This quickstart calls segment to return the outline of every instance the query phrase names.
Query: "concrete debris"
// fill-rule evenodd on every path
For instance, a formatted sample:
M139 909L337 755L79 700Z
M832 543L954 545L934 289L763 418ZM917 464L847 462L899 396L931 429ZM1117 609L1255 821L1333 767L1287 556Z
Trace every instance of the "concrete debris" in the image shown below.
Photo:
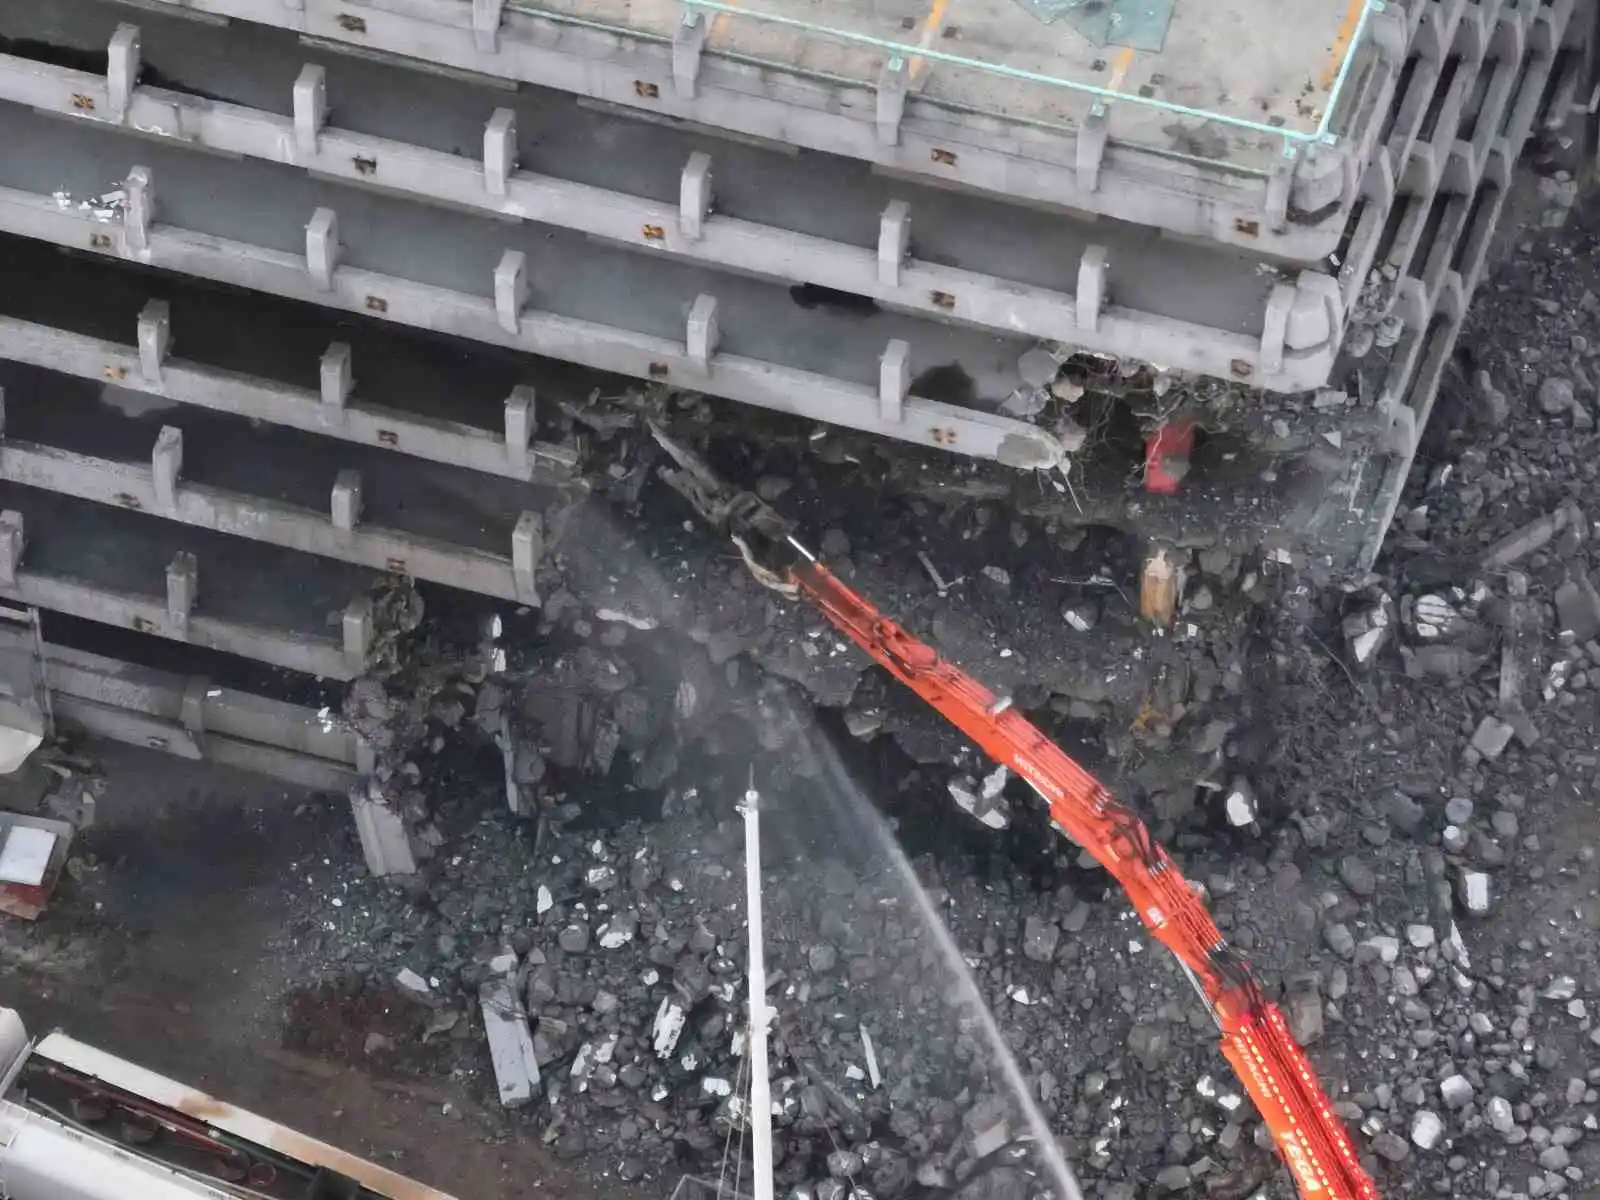
M1351 665L1363 670L1373 666L1392 633L1394 617L1392 600L1388 595L1381 593L1345 617L1341 625Z
M1010 772L1003 766L998 766L979 783L970 776L963 776L949 782L948 789L958 806L992 829L1005 829L1010 823L1010 808L1002 796Z
M1040 914L1031 914L1026 918L1023 937L1023 953L1029 959L1038 962L1049 962L1053 959L1062 933L1057 925Z
M513 980L500 977L485 982L480 988L480 1004L500 1101L505 1108L516 1108L527 1104L540 1088L540 1076L527 1017Z
M1465 911L1475 916L1482 916L1490 910L1490 879L1486 872L1474 870L1461 870L1456 877L1456 891L1458 900Z
M669 1058L673 1055L687 1022L687 1011L682 1005L667 997L663 997L657 1010L652 1030L652 1048L659 1058Z
M1594 639L1600 632L1600 591L1584 576L1580 575L1565 582L1556 589L1554 597L1560 631L1580 643Z
M1499 758L1509 744L1515 733L1514 727L1507 722L1493 715L1484 715L1471 739L1471 748L1486 760L1493 761Z
M1444 1134L1444 1123L1438 1115L1430 1110L1423 1109L1417 1111L1413 1116L1410 1129L1410 1138L1413 1144L1424 1151L1432 1150L1440 1143Z
M1256 823L1259 813L1254 789L1246 778L1236 775L1229 784L1224 797L1224 812L1229 825L1235 828L1248 828Z

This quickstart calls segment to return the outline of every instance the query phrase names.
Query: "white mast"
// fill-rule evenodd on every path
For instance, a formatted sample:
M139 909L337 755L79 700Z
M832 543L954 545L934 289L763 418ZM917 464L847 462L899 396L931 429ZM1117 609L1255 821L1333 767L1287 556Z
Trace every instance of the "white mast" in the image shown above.
M752 1140L753 1200L773 1200L774 1193L770 1087L767 1033L772 1012L765 1000L766 984L762 922L759 819L760 796L755 788L752 771L751 781L740 806L744 819L749 952L748 983L750 1024L749 1053L751 1088L749 1116Z

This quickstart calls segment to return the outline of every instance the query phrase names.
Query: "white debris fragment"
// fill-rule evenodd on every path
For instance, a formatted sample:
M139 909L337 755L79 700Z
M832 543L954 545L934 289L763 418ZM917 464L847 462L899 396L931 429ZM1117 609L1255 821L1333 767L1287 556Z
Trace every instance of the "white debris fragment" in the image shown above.
M550 910L553 905L553 897L549 888L544 885L540 885L537 890L536 899L536 913L542 915Z
M1009 825L1010 815L1009 807L999 795L1005 783L1006 769L1002 766L985 778L981 786L975 789L971 777L963 776L949 782L947 787L958 806L990 828L998 830L1004 829Z
M1565 1001L1576 997L1577 984L1575 978L1571 976L1558 976L1553 978L1543 991L1544 998L1559 1001Z
M514 982L503 975L485 982L479 989L480 1004L494 1072L502 1105L507 1108L515 1108L527 1104L539 1088L540 1076L528 1021Z
M624 610L608 608L598 608L595 614L599 621L624 624L640 631L650 631L656 629L660 623L654 618L635 615Z
M1438 1115L1429 1110L1419 1110L1413 1117L1410 1130L1410 1136L1413 1143L1421 1149L1430 1150L1437 1146L1444 1132L1443 1122Z
M861 1082L867 1080L867 1075L860 1067L853 1063L846 1065L846 1078L853 1082Z
M1224 811L1229 824L1236 828L1245 828L1254 824L1258 818L1253 788L1242 776L1232 781L1224 802Z
M672 1055L686 1023L686 1010L668 997L664 997L659 1005L652 1031L652 1045L658 1057L666 1058Z
M503 976L513 974L517 969L520 960L514 951L504 951L491 958L488 964L489 969L493 974Z
M861 1024L859 1028L859 1033L862 1044L868 1074L872 1087L876 1089L881 1086L881 1076L879 1064L871 1036L865 1025Z
M1471 914L1480 915L1487 913L1490 908L1490 881L1487 873L1480 871L1463 871L1459 877L1459 893L1462 904Z
M414 998L423 1000L431 1003L434 998L431 988L426 980L410 968L404 968L396 975L396 982L399 987Z
M1016 986L1009 990L1008 994L1011 1000L1021 1005L1027 1006L1031 1005L1032 1001L1026 988L1020 986Z
M730 1096L732 1089L732 1084L727 1080L719 1077L707 1076L702 1079L702 1090L707 1094L722 1097Z

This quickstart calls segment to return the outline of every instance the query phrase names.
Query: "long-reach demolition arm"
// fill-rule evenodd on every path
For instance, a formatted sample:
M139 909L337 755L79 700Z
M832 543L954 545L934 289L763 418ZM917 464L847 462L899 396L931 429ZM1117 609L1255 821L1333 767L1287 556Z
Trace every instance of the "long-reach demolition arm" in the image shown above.
M1306 1200L1376 1200L1377 1192L1277 1006L1269 1001L1242 959L1221 935L1197 893L1140 818L1009 704L892 621L822 566L792 535L790 525L755 495L730 490L691 454L656 429L656 437L681 468L663 470L663 478L716 527L729 533L760 581L790 596L804 596L859 647L936 709L993 758L1030 784L1047 804L1054 823L1115 876L1151 934L1174 953L1219 1025L1224 1053L1254 1101Z

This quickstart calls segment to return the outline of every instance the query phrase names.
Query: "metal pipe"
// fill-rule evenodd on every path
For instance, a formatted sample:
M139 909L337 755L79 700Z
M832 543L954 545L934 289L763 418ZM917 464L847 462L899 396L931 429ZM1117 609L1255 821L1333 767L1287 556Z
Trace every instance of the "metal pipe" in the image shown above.
M748 978L750 1031L749 1054L751 1085L749 1120L752 1138L753 1200L773 1200L774 1190L771 1116L772 1112L768 1056L768 1027L772 1013L765 999L766 981L762 919L759 816L760 795L754 786L753 776L739 808L744 818L749 954Z

